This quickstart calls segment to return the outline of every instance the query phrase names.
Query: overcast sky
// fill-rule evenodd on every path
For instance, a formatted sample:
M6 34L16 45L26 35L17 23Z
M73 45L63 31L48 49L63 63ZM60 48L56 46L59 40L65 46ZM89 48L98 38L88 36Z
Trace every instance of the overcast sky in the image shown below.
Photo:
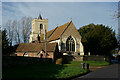
M40 12L42 16L42 17L46 19L48 19L48 24L49 30L53 29L54 28L58 25L59 26L68 22L71 20L70 18L72 17L72 20L77 29L85 25L87 25L91 23L98 24L103 24L107 26L107 25L111 27L118 33L118 21L113 19L113 15L114 15L118 8L118 2L2 2L2 21L3 25L5 24L8 19L15 20L20 20L22 17L27 16L31 16L33 18L37 18Z

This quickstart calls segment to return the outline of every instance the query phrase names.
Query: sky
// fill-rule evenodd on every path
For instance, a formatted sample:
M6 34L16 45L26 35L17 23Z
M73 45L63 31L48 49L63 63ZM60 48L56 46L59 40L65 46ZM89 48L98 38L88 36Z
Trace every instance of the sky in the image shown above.
M120 1L120 0L0 0L3 2L116 2Z
M37 18L40 12L42 16L42 17L46 19L48 19L48 30L50 30L54 28L58 25L59 26L68 22L72 19L73 22L77 29L78 29L83 26L87 25L91 23L98 24L103 24L107 26L112 27L112 29L114 29L117 34L118 32L118 20L112 19L114 18L113 15L117 13L114 12L117 11L118 7L118 2L10 2L6 0L8 2L2 2L2 25L4 25L9 19L14 20L20 20L21 18L25 16L29 16L33 18Z

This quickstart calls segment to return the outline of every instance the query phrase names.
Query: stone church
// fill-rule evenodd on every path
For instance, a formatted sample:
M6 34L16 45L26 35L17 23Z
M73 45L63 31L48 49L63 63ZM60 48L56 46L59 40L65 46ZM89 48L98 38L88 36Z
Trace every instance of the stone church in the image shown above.
M35 58L36 57L38 56L35 56L35 54L37 55L41 50L41 49L45 51L45 45L42 44L45 44L45 40L47 43L46 42L47 50L47 51L50 56L49 52L50 51L51 51L50 53L53 53L52 58L54 57L53 55L57 54L57 52L63 53L63 55L67 55L68 53L72 55L84 55L84 49L81 41L81 37L75 26L72 21L72 20L60 26L57 26L56 28L49 31L48 30L48 19L43 19L40 14L39 17L32 20L32 30L30 36L29 43L21 43L16 51L17 51L18 55L17 53L18 56L22 56L26 53L29 57L29 55L30 54L30 55L34 56L32 55L33 53ZM32 48L30 47L33 46ZM27 53L29 53L28 55Z

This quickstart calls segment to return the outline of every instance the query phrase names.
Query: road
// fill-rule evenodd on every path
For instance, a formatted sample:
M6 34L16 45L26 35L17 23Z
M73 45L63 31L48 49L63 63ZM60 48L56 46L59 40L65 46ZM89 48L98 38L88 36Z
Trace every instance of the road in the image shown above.
M72 80L120 80L120 64L113 64L102 68L101 68L89 73L86 75L79 77L78 77Z

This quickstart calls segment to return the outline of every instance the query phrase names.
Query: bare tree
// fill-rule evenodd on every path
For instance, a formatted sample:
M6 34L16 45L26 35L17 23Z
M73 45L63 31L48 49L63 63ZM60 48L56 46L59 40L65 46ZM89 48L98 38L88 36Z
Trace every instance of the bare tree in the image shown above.
M117 5L118 9L114 12L113 19L118 20L118 31L117 35L118 45L119 51L120 49L120 0Z
M32 18L30 17L23 17L22 20L22 38L24 43L27 43L29 40L29 38L31 27Z
M29 39L30 32L31 30L31 26L32 18L30 17L23 17L20 21L14 20L8 20L6 24L5 23L5 27L7 30L8 37L10 44L11 47L12 45L13 44L17 44L21 43L21 41L25 43L28 43Z
M114 10L113 19L115 19L115 20L119 18L120 18L120 3L119 1L117 5L115 5L117 8L117 10Z
M120 18L120 0L118 3L118 16L116 17Z
M19 45L20 43L20 29L19 31L20 27L20 23L18 23L18 26L16 31L18 42Z
M17 22L15 19L12 23L12 26L14 26L14 30L13 35L14 33L13 37L13 41L16 42L17 42L16 34Z
M8 30L8 36L10 44L11 47L12 45L13 39L14 27L14 22L13 24L11 20L8 20L6 24L7 32Z
M118 20L118 48L120 51L120 2L118 2L118 12L117 16Z
M18 20L14 20L13 23L15 27L14 30L14 40L16 44L19 44L20 42L20 33L19 28L20 30L20 26L19 22L16 21Z

